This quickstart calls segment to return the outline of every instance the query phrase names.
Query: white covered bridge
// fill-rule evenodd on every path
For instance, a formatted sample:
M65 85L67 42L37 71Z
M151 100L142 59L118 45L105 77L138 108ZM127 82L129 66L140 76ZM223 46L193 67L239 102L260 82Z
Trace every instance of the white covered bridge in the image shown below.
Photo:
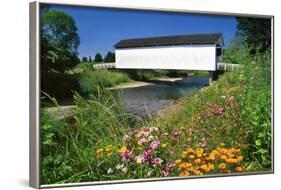
M222 48L224 45L223 37L221 33L213 33L211 34L200 34L184 35L168 36L132 39L127 39L119 41L115 46L115 55L116 63L111 63L94 65L94 69L105 68L130 69L149 69L194 70L209 71L210 75L210 82L212 82L214 78L214 73L219 69L226 69L233 68L237 66L223 64L221 63Z

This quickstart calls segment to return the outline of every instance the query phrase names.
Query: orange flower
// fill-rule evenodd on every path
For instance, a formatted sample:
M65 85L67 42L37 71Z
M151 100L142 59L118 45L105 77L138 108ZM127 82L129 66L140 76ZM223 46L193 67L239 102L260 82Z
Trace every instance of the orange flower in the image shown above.
M243 171L242 167L236 167L236 171L238 172L242 172Z
M229 164L233 164L238 162L238 159L233 158L230 158L226 159L226 162Z
M186 169L192 166L192 164L190 163L185 162L179 165L180 170L181 169Z
M190 175L188 171L184 171L180 173L180 176L189 176Z
M187 153L186 151L185 151L181 153L181 157L183 158L186 157Z
M198 169L194 169L193 172L195 175L200 175L201 173L202 172Z
M195 158L194 163L197 164L201 162L201 159L199 158L197 159L196 160Z
M214 164L210 163L208 163L208 167L212 170L214 169Z
M220 168L218 169L225 169L226 168L226 164L224 163L220 163L218 167Z
M243 160L243 156L237 156L237 161L239 162Z
M226 155L221 155L220 158L224 160L228 158L227 157Z

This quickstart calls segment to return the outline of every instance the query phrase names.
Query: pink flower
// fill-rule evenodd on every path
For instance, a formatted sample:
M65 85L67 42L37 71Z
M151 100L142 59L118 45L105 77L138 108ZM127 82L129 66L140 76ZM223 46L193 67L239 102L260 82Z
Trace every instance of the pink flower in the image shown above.
M143 163L144 159L142 156L137 156L133 159L137 162L135 163L140 163L138 164Z
M142 156L145 160L149 160L151 157L152 156L152 152L144 151L142 155Z
M149 147L154 150L155 149L157 149L159 144L160 144L160 142L156 140L152 141Z
M161 174L164 178L165 177L169 176L169 171L167 171L163 170Z
M163 161L159 158L154 158L150 160L152 161L151 162L152 164L156 164L161 165L161 164Z
M219 106L215 104L215 106L214 104L212 109L213 113L220 116L224 114L224 108L220 107Z
M158 131L158 128L156 127L151 127L150 126L149 131L154 132L154 131Z
M141 138L138 142L138 145L143 145L146 141L146 139L145 138Z
M127 149L126 151L125 149L125 151L121 153L121 156L125 159L130 158L132 153L132 152Z
M177 130L173 130L172 133L173 137L177 138L178 137L181 135L181 131Z
M145 138L149 136L151 134L147 131L146 130L143 134L143 138L144 136Z

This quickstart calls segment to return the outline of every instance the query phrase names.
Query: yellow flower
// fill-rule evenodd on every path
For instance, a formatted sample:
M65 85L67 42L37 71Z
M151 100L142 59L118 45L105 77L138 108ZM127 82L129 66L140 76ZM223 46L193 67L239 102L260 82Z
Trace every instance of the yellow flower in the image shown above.
M220 143L220 146L223 147L225 146L225 143Z
M107 155L107 156L111 156L112 154L112 152L108 152Z
M210 163L208 163L208 168L209 166L210 170L213 170L214 168L214 164Z
M162 148L165 148L167 145L168 144L162 144Z
M190 159L194 159L196 157L194 155L190 155L189 157Z
M127 150L126 146L123 146L123 147L119 149L119 153L122 153L126 151Z
M243 171L242 167L236 167L236 171L238 172L242 172Z
M237 156L237 161L239 162L243 160L243 156Z
M194 153L194 150L191 148L187 148L186 152L187 150L187 153Z
M181 176L189 176L190 175L188 171L184 171L179 174Z
M185 151L181 153L181 157L183 158L186 157L187 153L186 151Z
M226 155L221 155L220 158L224 160L228 158L227 157Z
M212 154L210 154L209 157L210 160L215 160L215 156Z
M109 149L113 147L113 145L109 145L105 147L105 149Z
M211 170L208 166L207 164L203 164L203 166L202 164L200 168L207 172L209 172Z
M226 164L224 163L220 163L218 167L220 168L218 169L225 169L226 168Z
M174 162L177 164L181 163L181 159L179 159Z
M104 151L104 149L102 148L99 149L98 150L97 148L96 153L100 153Z
M201 159L199 158L197 159L196 160L195 158L194 163L197 164L201 162Z

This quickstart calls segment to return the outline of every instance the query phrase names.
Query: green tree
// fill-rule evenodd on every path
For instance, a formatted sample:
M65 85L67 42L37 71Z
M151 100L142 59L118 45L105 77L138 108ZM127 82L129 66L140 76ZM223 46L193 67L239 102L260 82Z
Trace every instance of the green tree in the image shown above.
M78 54L77 50L80 43L80 39L78 34L76 25L74 19L69 15L61 11L47 10L41 17L41 64L43 72L50 72L54 71L63 73L67 69L74 66L79 63Z
M115 54L109 51L106 55L104 59L104 62L109 63L115 62Z
M100 53L96 53L95 58L95 62L102 62L103 60L102 55Z
M88 61L87 57L82 57L82 62L88 62Z
M259 49L262 53L263 52L271 46L271 21L270 19L256 18L237 17L237 27L239 31L239 32L244 38L245 43L254 50L255 50Z

